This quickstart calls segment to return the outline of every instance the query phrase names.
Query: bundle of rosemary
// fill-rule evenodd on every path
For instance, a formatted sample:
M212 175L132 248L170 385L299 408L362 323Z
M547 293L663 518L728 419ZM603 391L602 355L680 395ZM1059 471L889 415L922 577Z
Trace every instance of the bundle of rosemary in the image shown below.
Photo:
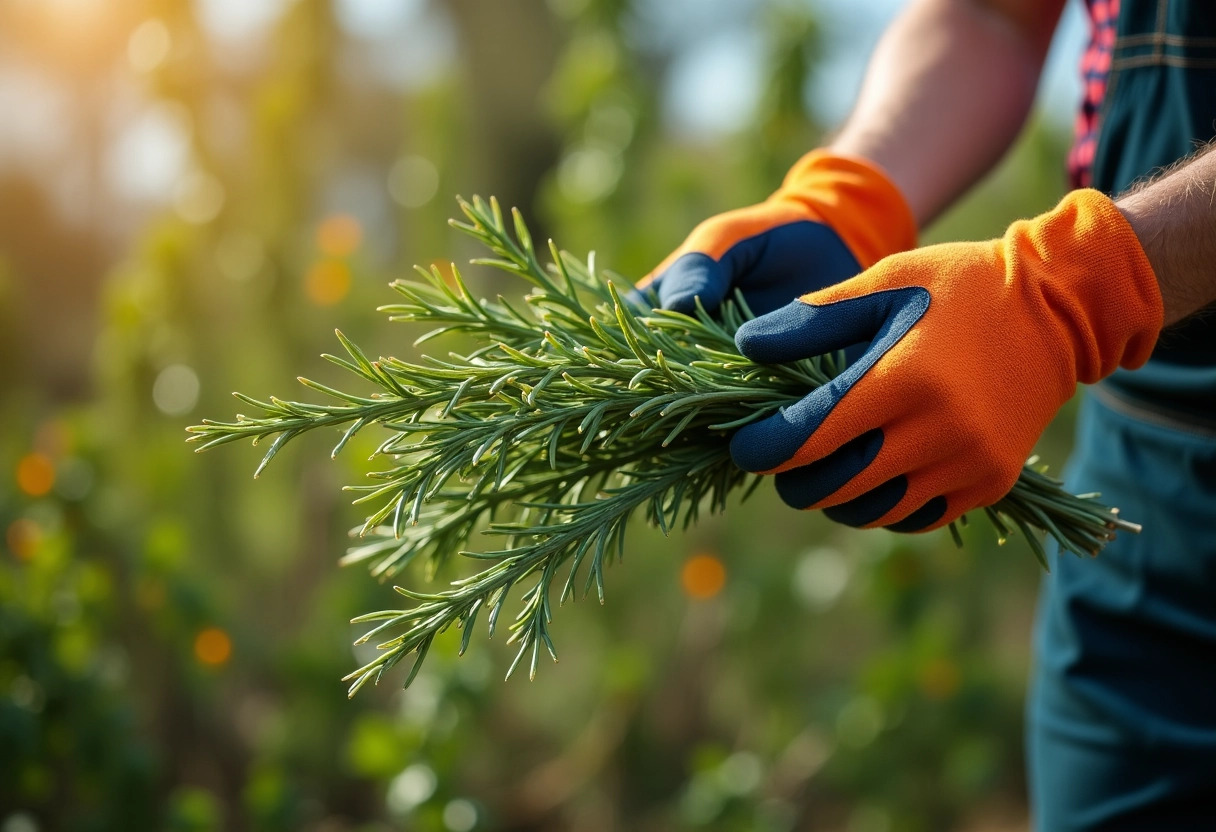
M392 283L402 301L382 308L393 319L432 327L417 343L451 332L465 333L480 345L467 355L423 356L416 364L390 357L373 361L339 331L347 357L324 356L369 383L374 393L356 395L301 377L300 383L334 400L326 405L235 395L262 414L189 427L201 450L237 440L273 438L255 477L290 439L315 428L343 427L334 456L357 431L376 423L389 432L374 454L392 466L370 473L371 484L351 487L370 511L343 563L370 562L372 575L387 580L415 560L427 561L431 577L454 552L484 563L485 568L434 593L395 587L413 606L361 615L353 621L374 624L358 642L380 639L378 656L346 677L352 694L412 653L417 655L405 685L416 675L435 637L453 625L463 630L460 653L468 647L475 623L483 613L492 637L513 588L523 589L508 641L519 645L507 677L526 659L534 676L542 645L556 660L550 629L552 606L594 590L603 602L605 568L624 553L626 523L638 511L665 532L694 522L702 510L721 511L732 493L749 494L762 480L733 466L726 442L732 430L794 402L844 369L839 353L779 366L757 365L737 353L732 334L750 314L740 297L725 303L716 315L634 310L596 267L548 245L549 264L543 264L519 212L513 212L513 235L496 201L460 202L467 221L452 223L491 250L493 258L472 261L515 274L533 286L523 301L476 299L454 267L449 275L419 268L420 279ZM1046 568L1045 554L1035 530L1046 531L1068 552L1094 555L1117 530L1139 531L1088 495L1072 496L1030 460L1008 496L984 511L1002 541L1017 528ZM494 541L489 548L474 548L476 538Z

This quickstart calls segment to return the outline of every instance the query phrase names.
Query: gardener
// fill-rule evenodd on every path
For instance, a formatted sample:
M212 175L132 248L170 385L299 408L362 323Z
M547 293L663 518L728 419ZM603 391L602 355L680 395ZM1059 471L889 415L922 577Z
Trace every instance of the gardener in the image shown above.
M697 296L711 309L737 286L760 317L738 331L738 348L756 361L781 362L866 343L847 373L780 414L738 430L730 445L737 465L773 475L781 498L797 508L821 509L840 523L910 532L937 528L1006 494L1047 423L1081 383L1087 384L1068 484L1075 491L1097 491L1148 529L1141 537L1121 535L1094 561L1058 556L1043 586L1037 629L1037 663L1029 710L1030 781L1036 826L1041 830L1216 830L1216 322L1195 312L1216 300L1216 152L1195 148L1216 135L1216 3L1193 0L1089 0L1093 36L1082 65L1087 85L1069 166L1075 189L1045 215L1014 223L999 240L916 248L916 234L995 165L1022 128L1064 0L914 0L881 39L852 116L829 146L803 157L765 203L710 218L655 270L655 287L664 307L690 311Z

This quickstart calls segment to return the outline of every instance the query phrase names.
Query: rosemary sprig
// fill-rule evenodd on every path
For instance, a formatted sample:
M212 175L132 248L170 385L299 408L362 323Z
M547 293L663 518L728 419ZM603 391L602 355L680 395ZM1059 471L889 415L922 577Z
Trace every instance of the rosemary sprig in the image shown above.
M392 467L372 473L368 484L350 487L370 512L344 562L368 562L374 576L389 579L415 560L426 562L431 577L455 551L487 566L433 594L395 588L414 605L360 616L354 621L375 624L359 641L378 639L378 656L346 677L352 694L412 653L416 658L405 684L413 680L436 635L453 626L463 629L460 653L467 649L475 622L483 612L492 637L512 589L523 588L521 607L508 627L518 650L508 676L526 659L533 677L542 648L556 660L550 629L554 586L558 605L594 589L603 602L605 568L623 555L626 524L638 510L665 532L695 522L701 510L721 511L735 491L751 492L761 480L731 464L726 441L731 430L794 402L844 369L843 355L830 355L778 366L755 365L736 351L733 333L751 315L740 297L725 303L715 318L699 307L696 316L634 308L595 267L549 245L544 264L518 211L512 213L511 230L495 199L459 203L468 222L452 221L494 255L476 262L518 275L533 287L522 301L476 299L457 270L418 269L420 279L392 283L402 300L382 308L392 320L428 325L416 344L450 332L464 333L480 345L465 356L371 359L339 331L345 357L324 356L372 385L373 393L357 396L302 377L300 383L333 399L330 405L236 396L263 414L188 428L201 450L241 439L272 440L254 476L296 435L321 427L342 427L335 456L356 432L376 423L390 432L372 456L392 460ZM985 511L1001 540L1021 530L1044 569L1047 557L1035 529L1052 535L1065 551L1094 555L1117 530L1140 530L1088 496L1072 496L1030 461L1009 495ZM488 551L470 547L480 531L495 543Z

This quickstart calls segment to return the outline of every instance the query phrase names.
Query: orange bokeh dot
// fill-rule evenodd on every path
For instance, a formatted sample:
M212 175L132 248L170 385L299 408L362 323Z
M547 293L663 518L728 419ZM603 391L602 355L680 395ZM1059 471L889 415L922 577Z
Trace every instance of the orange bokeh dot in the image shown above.
M961 684L961 674L957 665L948 659L939 657L931 660L921 668L918 677L919 686L927 698L939 701L949 699L957 692Z
M316 231L316 243L319 251L331 257L345 257L357 250L362 241L362 228L358 220L351 216L342 214L328 217L319 224Z
M722 590L725 584L726 572L724 565L716 556L708 554L698 554L690 558L684 563L681 573L681 583L686 594L692 598L700 600L712 598Z
M306 278L306 293L311 302L319 306L332 306L340 302L348 293L351 285L351 273L349 268L344 262L336 260L322 260L313 265Z
M27 518L22 518L11 523L6 532L6 542L9 549L19 559L28 561L33 558L42 535L41 530L35 522Z
M49 493L54 484L55 478L54 466L49 457L41 453L34 452L26 455L19 460L16 471L16 478L18 486L22 491L31 496L42 496Z
M194 651L196 659L203 664L213 666L218 666L227 662L231 655L232 648L231 639L225 631L216 627L208 627L199 632L194 641Z

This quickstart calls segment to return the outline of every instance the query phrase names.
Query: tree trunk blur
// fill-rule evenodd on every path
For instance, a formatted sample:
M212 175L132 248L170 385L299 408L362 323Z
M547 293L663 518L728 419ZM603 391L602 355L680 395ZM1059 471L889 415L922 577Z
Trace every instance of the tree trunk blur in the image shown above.
M504 205L521 207L534 222L537 215L535 200L541 179L557 160L558 140L547 120L540 116L541 96L558 54L563 34L543 0L516 0L507 4L498 0L448 0L461 38L464 82L470 92L472 135L483 168L473 171L478 192L497 195ZM544 239L543 229L535 228L538 238Z

